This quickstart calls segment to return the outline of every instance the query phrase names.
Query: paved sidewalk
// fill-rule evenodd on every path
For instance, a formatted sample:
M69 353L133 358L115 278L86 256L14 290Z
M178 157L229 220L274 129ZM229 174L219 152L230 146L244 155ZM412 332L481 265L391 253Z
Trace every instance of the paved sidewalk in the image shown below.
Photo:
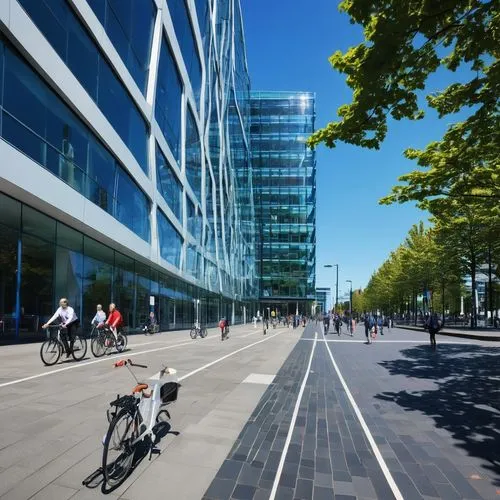
M500 342L500 331L495 329L489 330L480 329L476 330L456 329L444 327L438 334L439 335L468 339L487 341L493 341ZM408 330L428 333L423 327L410 325L398 325L395 327L404 330Z
M427 344L427 334L392 329L367 346L360 327L353 337L320 334L287 451L286 442L303 377L307 374L308 359L312 351L315 326L310 325L261 399L204 496L204 500L237 499L262 500L272 498L273 486L277 481L276 499L338 500L391 499L396 497L377 459L330 358L325 339L374 440L383 460L403 499L498 499L500 484L500 401L497 388L500 377L500 351L485 344L460 341L443 341L435 353Z

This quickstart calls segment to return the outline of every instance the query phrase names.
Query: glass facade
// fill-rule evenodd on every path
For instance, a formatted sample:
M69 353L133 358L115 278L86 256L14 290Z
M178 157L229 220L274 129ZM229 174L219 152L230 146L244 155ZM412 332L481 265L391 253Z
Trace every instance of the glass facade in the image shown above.
M156 8L153 0L87 0L90 6L105 29L106 33L141 91L145 94L149 69L150 53L154 24L156 13Z
M9 43L2 39L0 34L0 66L3 70L3 79L0 84L1 137L36 162L51 172L67 184L121 222L145 241L150 241L149 200L126 171L90 130L50 87L29 66Z
M147 152L147 126L145 121L127 90L116 74L105 56L69 4L68 0L18 0L34 23L97 105L135 157L144 172L148 173Z
M12 166L0 161L0 335L15 338L40 335L40 325L56 307L59 296L67 296L81 318L87 321L98 303L116 302L130 329L138 328L150 312L151 296L162 329L187 328L193 323L193 298L202 301L201 322L213 326L224 315L234 324L250 318L257 310L258 291L255 218L250 138L250 89L239 0L169 0L165 2L150 0L17 0L33 23L21 31L0 8L0 147L13 156L26 171L24 178L17 177L15 188L3 179L12 177ZM82 212L70 216L57 192L36 192L26 179L34 175L51 180L67 194L69 185ZM95 111L80 101L82 87L118 135L92 123ZM32 43L39 31L54 50L47 50L34 62ZM156 8L168 9L174 28L175 39L171 39L164 18ZM122 154L125 145L146 175L138 172L132 156ZM75 78L72 86L65 80Z
M106 305L115 301L124 318L125 324L129 331L139 330L146 321L150 311L150 298L154 297L154 311L163 330L187 328L193 325L194 319L193 299L202 297L201 306L201 316L207 325L215 326L222 315L227 314L232 300L220 296L218 291L212 292L187 283L181 279L131 258L0 192L0 229L2 236L0 240L0 342L21 339L42 338L41 326L53 313L60 297L66 296L86 329L95 313L96 303ZM179 267L182 241L166 218L160 214L160 240L164 239L160 247L165 259ZM199 273L199 255L195 251L189 264L191 273ZM21 284L18 292L17 283Z
M315 237L316 169L314 151L307 148L305 141L314 130L315 98L312 93L276 92L251 92L251 133L253 180L257 233L257 251L260 279L260 298L262 302L281 301L288 312L295 312L298 301L315 300ZM307 307L300 312L310 313Z

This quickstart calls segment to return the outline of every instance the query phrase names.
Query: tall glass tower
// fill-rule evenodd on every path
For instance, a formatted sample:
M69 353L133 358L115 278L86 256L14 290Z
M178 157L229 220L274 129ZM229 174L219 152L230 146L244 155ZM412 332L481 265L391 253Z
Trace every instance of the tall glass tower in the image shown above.
M314 130L315 110L315 95L307 92L251 92L251 134L254 196L256 220L258 272L260 278L259 297L263 314L273 314L310 313L310 304L315 298L315 260L316 174L315 153L305 145L306 140Z

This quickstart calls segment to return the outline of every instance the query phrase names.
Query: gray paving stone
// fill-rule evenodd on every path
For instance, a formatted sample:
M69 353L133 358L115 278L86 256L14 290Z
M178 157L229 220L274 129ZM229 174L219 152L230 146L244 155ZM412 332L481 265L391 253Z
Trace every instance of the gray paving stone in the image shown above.
M208 489L205 493L204 500L211 500L226 499L230 498L233 491L236 485L236 481L225 479L215 478L212 482Z
M239 500L252 500L254 497L255 493L257 489L255 486L253 486L238 484L235 489L231 497L232 499Z
M334 493L333 489L325 488L317 486L314 486L313 495L314 500L334 500Z

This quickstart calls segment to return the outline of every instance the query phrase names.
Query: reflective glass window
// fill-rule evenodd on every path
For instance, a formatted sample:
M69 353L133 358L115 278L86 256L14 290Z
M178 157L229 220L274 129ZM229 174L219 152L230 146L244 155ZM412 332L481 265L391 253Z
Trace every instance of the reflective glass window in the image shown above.
M84 236L84 252L82 280L83 318L83 323L88 324L94 316L97 304L101 304L108 315L108 307L111 301L111 296L114 256L113 250L90 238Z
M150 242L150 218L149 220L150 205L149 201L144 193L140 190L132 179L122 168L118 168L117 193L117 201L116 218L140 237L146 241Z
M155 104L155 118L177 162L180 163L181 114L182 82L169 45L164 35L162 41L159 65Z
M202 176L201 171L201 145L198 130L195 119L192 112L188 106L186 126L186 154L185 161L186 175L193 191L199 200L201 200L201 180Z
M159 146L156 143L156 162L157 184L158 191L159 191L173 212L180 221L182 221L182 186L174 172L168 163Z
M67 2L62 0L19 0L22 6L58 54L98 106L135 157L144 172L148 173L147 154L147 125L130 95L111 68L104 56ZM30 127L36 132L36 128Z
M145 93L147 84L152 36L156 11L154 0L87 0L90 6L104 27L107 34L141 91Z
M182 243L182 238L181 236L163 213L158 210L157 213L157 220L159 241L160 251L160 255L171 264L180 269L180 262Z
M202 74L201 65L194 34L191 23L185 0L169 0L168 5L177 39L179 43L183 58L189 77L194 95L199 104Z
M199 253L196 251L196 247L190 244L187 246L186 261L186 272L197 279L199 279L200 275L200 261L201 261Z
M116 160L81 121L43 81L10 47L2 45L4 56L2 62L5 67L3 91L4 99L1 109L2 117L1 135L8 142L39 163L80 193L122 222L142 238L149 242L149 204L145 196L127 173L118 164Z

